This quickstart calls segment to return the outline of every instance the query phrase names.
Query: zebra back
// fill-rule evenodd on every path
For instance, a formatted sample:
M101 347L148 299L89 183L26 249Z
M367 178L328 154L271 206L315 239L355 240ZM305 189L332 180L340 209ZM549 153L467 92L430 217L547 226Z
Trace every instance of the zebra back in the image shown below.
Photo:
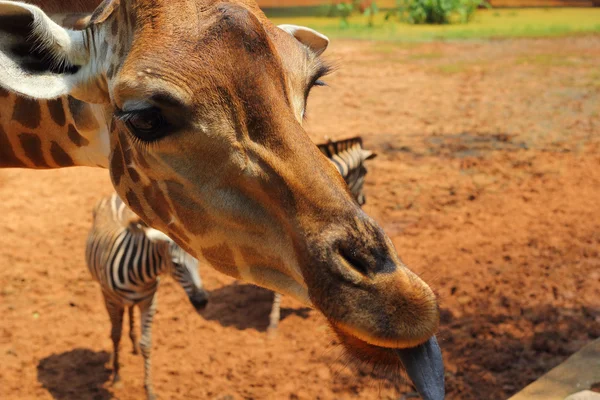
M320 151L332 162L344 179L357 202L361 206L366 203L366 199L363 190L365 175L368 172L364 162L377 156L371 151L364 149L362 139L360 136L353 137L336 141L328 140L326 143L316 144Z
M169 272L183 288L194 305L206 304L207 295L203 288L199 273L197 260L182 249L166 235L161 232L146 226L135 213L132 212L116 194L103 198L95 205L93 213L93 225L88 236L86 248L86 261L93 278L100 283L104 293L115 301L120 301L130 305L152 296L156 290L159 275Z

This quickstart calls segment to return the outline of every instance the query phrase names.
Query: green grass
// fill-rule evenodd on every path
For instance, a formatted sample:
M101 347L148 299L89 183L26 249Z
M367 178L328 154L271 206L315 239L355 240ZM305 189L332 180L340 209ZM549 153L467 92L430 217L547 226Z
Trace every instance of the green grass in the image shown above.
M536 37L559 36L589 33L600 33L600 8L556 8L554 9L504 9L478 10L473 20L467 24L443 25L411 25L394 21L384 21L384 11L376 17L374 28L367 27L366 18L362 16L352 17L348 28L341 28L339 18L315 17L273 17L272 19L276 24L287 23L302 25L310 27L323 33L334 39L344 38L395 41L424 41L444 39L475 39L517 37Z

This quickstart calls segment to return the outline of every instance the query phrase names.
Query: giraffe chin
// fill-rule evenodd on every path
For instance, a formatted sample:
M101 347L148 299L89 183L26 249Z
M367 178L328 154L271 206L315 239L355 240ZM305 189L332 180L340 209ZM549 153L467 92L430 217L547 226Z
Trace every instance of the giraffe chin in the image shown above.
M414 347L398 348L383 347L371 344L331 324L333 329L341 343L350 362L369 366L385 372L395 373L404 370L412 381L423 400L443 400L445 396L444 368L441 351L435 336L432 336L423 343Z

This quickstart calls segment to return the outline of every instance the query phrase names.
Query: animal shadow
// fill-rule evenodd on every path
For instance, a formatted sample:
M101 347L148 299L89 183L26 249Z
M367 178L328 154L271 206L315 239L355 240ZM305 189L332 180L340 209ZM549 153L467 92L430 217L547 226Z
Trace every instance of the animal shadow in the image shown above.
M97 352L87 349L79 348L73 350L49 356L39 361L37 368L37 377L42 386L50 392L54 399L65 400L87 399L102 400L112 398L111 392L101 386L110 379L111 370L105 367L110 357L109 353L105 351Z
M210 292L209 302L207 308L200 313L206 320L213 321L218 321L223 327L234 327L240 330L251 329L255 329L260 332L266 331L269 324L269 317L273 303L274 293L268 290L249 284L239 284L235 283ZM281 308L281 314L280 321L291 315L297 315L304 319L308 318L311 309L306 307L296 309L288 308Z

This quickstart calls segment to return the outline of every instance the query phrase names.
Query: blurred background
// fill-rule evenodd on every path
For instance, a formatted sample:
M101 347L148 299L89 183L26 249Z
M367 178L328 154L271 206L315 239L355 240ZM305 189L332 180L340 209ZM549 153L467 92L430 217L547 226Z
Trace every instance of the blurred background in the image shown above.
M331 2L319 0L258 0L259 4L274 22L309 26L329 36L332 44L323 57L337 68L324 79L328 86L315 88L309 99L306 127L315 143L361 135L365 147L379 154L367 164L365 210L384 226L406 264L433 286L440 299L442 322L439 336L446 363L448 399L506 399L600 336L600 6L598 0L409 0ZM0 170L0 262L2 269L0 292L0 399L143 399L143 364L130 353L128 340L122 340L122 385L110 385L109 354L111 350L108 320L98 286L92 281L84 261L84 246L94 203L112 190L106 170L74 168L52 171ZM154 384L162 399L397 399L411 389L405 380L377 375L369 370L346 368L324 318L284 297L278 335L270 340L266 332L273 293L228 278L200 265L205 287L211 292L210 304L198 317L175 282L167 278L161 285L154 329Z

